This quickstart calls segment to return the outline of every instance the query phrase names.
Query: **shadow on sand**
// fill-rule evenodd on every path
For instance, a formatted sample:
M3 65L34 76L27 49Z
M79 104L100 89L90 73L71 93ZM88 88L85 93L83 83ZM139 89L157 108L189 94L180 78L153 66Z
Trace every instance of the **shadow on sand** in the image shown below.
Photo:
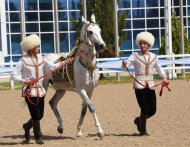
M61 139L66 140L77 140L75 138L66 136L55 136L43 135L43 140L63 140ZM24 141L21 142L17 142L11 141L13 142L0 142L0 146L3 145L11 145L26 144L34 144L32 143L28 143ZM4 138L17 139L23 139L24 140L23 135L13 135L9 136L3 136L0 138ZM33 135L32 137L31 135L31 139L34 139Z

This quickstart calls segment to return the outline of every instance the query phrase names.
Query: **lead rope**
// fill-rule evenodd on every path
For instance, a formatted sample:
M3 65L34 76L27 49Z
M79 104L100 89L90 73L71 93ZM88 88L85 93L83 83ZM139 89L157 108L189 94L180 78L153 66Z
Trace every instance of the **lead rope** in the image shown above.
M162 81L162 82L151 87L148 87L139 82L129 71L130 70L126 67L125 67L131 78L141 85L146 88L149 88L150 89L158 86L161 85L161 90L160 88L159 96L162 96L164 86L165 87L169 90L167 91L171 91L171 89L169 87L169 82ZM116 56L119 57L122 61L126 61L120 57L120 56Z
M37 81L33 80L30 84L30 85L27 86L24 92L24 97L27 98L30 103L34 105L38 105L40 97L39 96L39 91L37 83L38 80ZM37 102L36 103L32 102L32 100L30 98L29 94L31 91L32 87L35 83L36 87L34 88L36 88ZM38 63L38 57L36 57L36 64L32 58L31 59L34 64L36 73L36 78L37 80L39 76L38 67L39 66Z
M127 67L125 67L128 73L132 79L142 86L146 88L149 88L150 89L158 86L161 85L161 89L160 90L159 95L162 96L164 86L165 87L169 90L167 91L171 91L171 89L169 87L169 82L162 81L162 82L151 87L146 87L149 85L146 86L141 83L132 75ZM111 53L111 49L110 51L107 47L106 50L108 50L109 53L115 56L116 55L112 52ZM117 57L122 61L126 61L120 57L121 56L116 56ZM151 61L150 64L152 63Z
M43 76L40 77L36 76L36 79L32 80L31 81L31 82L26 88L24 91L24 97L26 97L31 104L36 105L39 103L39 97L36 104L32 102L29 95L31 91L32 86L35 84L37 84L38 80L43 78L46 77L50 76L51 74L63 68L64 66L73 62L77 56L80 56L82 54L88 54L86 51L82 50L80 50L76 55L75 57L71 57L65 60L63 64L62 64L57 68L48 73L43 75ZM37 68L36 68L37 70L39 69Z

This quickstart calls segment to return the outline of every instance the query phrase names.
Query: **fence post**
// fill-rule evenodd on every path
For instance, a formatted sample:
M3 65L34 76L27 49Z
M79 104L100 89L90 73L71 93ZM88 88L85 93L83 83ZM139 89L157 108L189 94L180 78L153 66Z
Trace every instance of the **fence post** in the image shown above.
M177 77L177 75L175 71L175 63L173 63L172 66L172 79L176 79ZM172 54L172 61L175 61L175 56L174 55L176 54L172 53L171 56Z
M12 72L10 74L10 84L11 90L14 90L14 82L11 78ZM13 70L13 61L11 60L10 62L10 66Z

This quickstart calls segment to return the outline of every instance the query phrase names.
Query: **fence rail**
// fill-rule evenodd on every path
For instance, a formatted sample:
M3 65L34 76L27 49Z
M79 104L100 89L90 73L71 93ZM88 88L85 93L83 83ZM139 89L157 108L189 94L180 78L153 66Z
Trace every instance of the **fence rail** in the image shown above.
M182 60L190 56L190 54L173 54L169 55L160 55L159 54L158 59L167 59L166 61L170 62L169 64L163 67L163 69L167 71L169 78L169 79L173 79L177 78L176 70L181 70L185 75L185 72L183 72L187 69L190 69L190 60L186 62L185 62ZM13 71L13 67L18 63L16 62L11 62L7 63L0 63L0 78L2 82L2 79L6 79L6 78L10 80L11 89L13 90L14 88L14 83L10 78L11 72ZM115 69L106 68L99 70L101 69L98 69L98 73L120 73L125 72L121 70L119 66L117 70ZM98 58L97 60L97 64L104 62L106 62L120 60L119 58ZM127 60L126 56L125 58L124 56L123 58Z

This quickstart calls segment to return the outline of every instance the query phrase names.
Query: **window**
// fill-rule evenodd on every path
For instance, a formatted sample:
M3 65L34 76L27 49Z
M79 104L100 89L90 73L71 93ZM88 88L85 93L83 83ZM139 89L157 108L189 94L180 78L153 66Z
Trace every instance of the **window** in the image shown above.
M158 0L146 0L146 6L149 7L158 7Z
M61 33L60 36L60 51L63 52L69 52L68 38L68 35L65 33Z
M39 27L38 23L27 23L25 24L26 28L26 32L39 32Z
M30 21L38 21L38 12L25 12L25 19L26 23L28 21L32 22Z
M120 8L130 8L130 0L120 0L118 5L119 5Z
M40 0L39 3L39 9L42 10L50 10L48 11L52 10L52 0Z
M152 48L159 48L160 46L160 44L159 39L160 41L159 36L159 30L157 29L153 29L155 30L146 30L148 31L153 34L153 35L155 39L155 40L154 44Z
M12 49L11 47L12 51L12 54L22 54L21 48L20 45L20 35L18 34L12 34L11 37L11 41Z
M41 34L41 41L42 43L41 48L41 52L44 53L54 53L54 34L52 33L48 33L50 34Z
M70 34L71 38L70 42L71 50L74 46L75 48L76 42L76 33L72 33Z
M9 6L8 4L9 8L9 10L12 11L19 11L20 9L20 1L16 0L18 1L14 0L9 0ZM7 8L8 8L8 7L7 7Z
M53 13L51 12L40 12L40 21L53 21Z
M37 10L37 0L24 0L25 4L25 10L28 11L32 11Z
M12 34L13 33L20 33L20 23L11 23L10 26Z
M58 0L58 10L67 10L67 0Z
M132 17L135 18L144 18L145 16L145 14L144 9L134 9L136 10L132 10L132 15L133 13Z
M146 15L148 18L153 17L159 17L158 8L156 9L147 9L146 11Z
M159 19L147 19L147 27L150 28L158 28L159 26Z
M144 0L132 0L132 6L133 8L137 8L144 7Z
M126 24L125 28L127 29L131 29L131 20L126 20Z
M142 20L133 20L133 27L134 29L139 28L144 28L145 26L145 20L144 19Z
M67 14L67 12L65 11L63 12L59 12L58 15L60 21L63 21L61 20L66 21L68 19Z
M127 31L126 34L127 34L127 38L122 44L121 43L120 50L131 50L132 48L132 44L131 31Z
M78 0L70 0L68 1L69 3L69 9L72 10L77 10L78 8Z

